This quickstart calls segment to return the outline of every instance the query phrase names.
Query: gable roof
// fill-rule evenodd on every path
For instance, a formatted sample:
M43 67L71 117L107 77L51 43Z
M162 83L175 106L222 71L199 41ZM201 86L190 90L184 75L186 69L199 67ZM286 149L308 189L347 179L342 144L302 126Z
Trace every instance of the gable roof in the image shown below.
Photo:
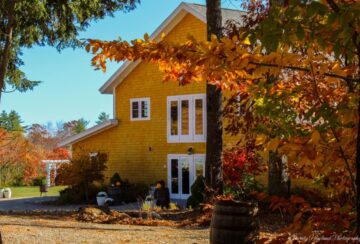
M222 22L224 25L227 21L232 20L234 20L238 22L242 22L242 17L245 13L246 15L246 11L237 10L235 9L223 8L221 9L222 15ZM197 4L183 3L189 6L198 12L203 16L204 16L205 20L204 22L206 23L206 7L205 5Z
M151 40L155 40L159 38L162 33L168 34L185 16L185 15L189 13L201 20L202 22L206 23L206 5L194 4L186 3L182 2L163 22L152 34L150 37ZM114 88L124 80L134 69L141 61L141 60L134 61L136 62L125 61L115 73L100 87L99 91L104 94L112 94ZM223 23L225 23L229 20L234 20L240 23L242 22L242 16L247 13L239 10L229 9L222 8L222 15Z
M78 134L68 137L61 141L58 145L58 147L62 147L70 145L85 139L99 133L103 131L111 128L117 125L118 124L118 120L114 119L110 119L110 120L104 122L100 124L90 128Z

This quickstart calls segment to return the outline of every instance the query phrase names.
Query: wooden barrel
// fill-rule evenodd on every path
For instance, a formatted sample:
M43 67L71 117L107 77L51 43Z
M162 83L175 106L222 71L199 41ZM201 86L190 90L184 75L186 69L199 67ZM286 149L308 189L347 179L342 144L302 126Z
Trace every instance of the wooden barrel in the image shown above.
M258 210L257 204L253 203L245 202L237 202L229 200L222 200L216 202L213 213L211 222L210 237L210 244L230 244L234 243L238 244L245 243L255 243L258 238L259 232L259 226L258 221L256 217Z

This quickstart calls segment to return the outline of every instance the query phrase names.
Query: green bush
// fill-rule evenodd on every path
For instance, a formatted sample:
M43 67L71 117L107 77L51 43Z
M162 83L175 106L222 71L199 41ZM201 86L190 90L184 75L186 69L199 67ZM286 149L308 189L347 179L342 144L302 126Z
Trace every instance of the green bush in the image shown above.
M32 182L33 187L34 186L38 186L45 185L46 183L46 177L44 176L39 176L41 177L34 178Z
M72 186L71 189L80 189L79 194L80 192L81 199L85 199L87 203L94 198L94 194L98 189L98 187L94 186L94 182L103 183L104 179L104 172L107 167L106 165L108 158L107 154L99 152L94 156L89 157L89 152L82 152L78 155L68 164L64 164L59 168L57 177L56 182L62 185L68 185Z
M259 182L255 179L254 175L244 173L243 176L242 181L242 186L240 189L237 185L233 186L225 184L224 187L224 195L231 195L234 199L251 200L249 197L249 193L253 191L261 192L265 192L265 187Z
M24 177L22 176L16 176L14 179L12 186L25 186L26 184L25 180L24 182Z
M205 188L204 177L200 176L198 176L195 181L191 187L191 193L192 195L188 198L187 203L187 207L196 208L203 202L204 198L203 192L204 194Z
M149 192L150 189L148 185L144 183L135 183L133 184L129 182L129 181L125 179L122 183L120 187L121 191L121 200L125 202L125 203L136 202L138 198L140 198L144 199Z
M94 184L90 184L88 188L88 202L86 199L86 193L82 187L75 186L66 188L65 189L60 191L60 194L57 200L57 203L61 205L72 204L91 203L96 203L96 197L97 193L101 191L105 191L105 188L102 186L98 186Z
M60 195L57 200L57 203L61 205L72 204L78 204L82 202L81 195L80 197L80 192L73 188L69 188L66 188L65 189L60 191Z

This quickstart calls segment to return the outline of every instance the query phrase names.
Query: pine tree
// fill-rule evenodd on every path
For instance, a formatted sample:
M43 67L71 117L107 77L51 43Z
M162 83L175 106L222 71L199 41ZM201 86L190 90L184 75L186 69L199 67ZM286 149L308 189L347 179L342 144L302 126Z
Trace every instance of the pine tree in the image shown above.
M75 125L73 129L74 133L77 134L86 130L88 125L90 121L85 120L84 118L79 118L81 119L77 120Z
M2 111L2 112L0 115L0 128L2 128L10 132L22 132L24 131L24 127L21 125L23 122L20 116L16 111L12 110L11 112L7 114L6 111Z
M0 2L0 94L6 90L25 92L25 91L33 89L40 81L31 81L27 79L25 75L19 68L23 63L20 57L22 48L30 48L36 45L48 45L53 46L60 50L67 47L76 47L81 46L81 42L77 38L80 31L84 31L90 24L94 20L101 19L119 10L125 11L129 11L136 7L139 0L84 0L62 1L52 1L7 0Z
M96 121L96 125L97 123L98 125L103 123L109 120L110 119L110 115L104 112L103 112L101 113L100 113L98 117L98 121Z

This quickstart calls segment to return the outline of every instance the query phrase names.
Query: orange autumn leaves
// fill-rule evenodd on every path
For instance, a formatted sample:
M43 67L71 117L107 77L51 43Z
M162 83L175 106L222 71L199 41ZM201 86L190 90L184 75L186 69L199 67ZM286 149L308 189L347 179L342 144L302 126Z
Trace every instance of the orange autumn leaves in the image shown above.
M329 54L310 48L305 52L293 52L290 47L285 45L280 47L274 52L265 55L261 45L250 45L248 41L240 40L235 36L231 38L225 36L219 40L214 36L211 41L199 41L191 37L189 37L187 42L179 44L167 42L164 38L159 41L152 41L145 35L144 39L137 39L130 42L124 41L109 41L89 40L86 46L87 51L91 52L95 55L92 61L93 65L105 71L107 60L119 62L126 60L134 61L140 59L149 62L158 64L161 70L164 71L164 80L168 81L173 80L178 81L182 84L187 84L194 81L207 81L211 83L216 84L225 89L238 89L242 86L241 83L251 82L254 80L262 78L264 73L275 76L284 75L281 71L290 70L302 74L311 73L324 76L324 78L330 81L336 79L356 79L353 75L357 68L353 65L342 67L338 60L333 60Z
M34 137L31 138L27 137L21 132L10 132L0 128L0 169L2 173L1 182L3 185L13 183L14 178L18 177L18 173L22 171L22 177L23 183L28 184L36 177L43 176L45 172L45 168L41 160L50 159L70 159L69 150L62 148L49 148L52 142L50 138L42 137L42 143L36 142L33 141ZM12 171L16 170L16 174Z
M330 120L346 120L350 122L356 122L356 113L348 108L338 109L339 104L350 103L350 107L356 104L357 97L348 92L348 82L354 82L357 78L357 67L352 64L346 66L324 50L317 50L315 45L304 51L295 50L286 45L280 45L276 51L267 54L261 45L256 43L251 45L248 41L241 40L237 37L224 37L219 40L214 36L210 41L199 41L191 37L184 43L177 44L168 42L163 38L159 41L152 41L146 34L144 39L137 39L130 42L124 41L109 41L89 40L85 49L95 55L91 64L105 71L107 60L119 62L126 60L134 61L140 59L152 63L158 64L161 71L163 71L165 81L177 81L183 85L193 82L202 82L207 81L221 88L247 94L256 99L264 96L284 94L287 102L298 113L298 125L317 135L321 133L315 127L324 125ZM279 145L283 153L288 153L293 160L298 159L300 165L305 164L305 159L309 166L304 175L317 176L326 162L344 165L343 159L339 153L339 145L343 144L348 151L346 155L354 155L354 127L351 128L342 128L337 131L328 131L329 128L323 128L324 139L311 142L306 138L306 143L298 143L299 138L287 138L280 144L281 137L271 140L265 138L264 143L265 150L261 154L266 159L268 150L276 150ZM275 77L275 81L270 90L263 85L266 77ZM335 142L334 133L339 135L341 142ZM345 174L350 174L349 170L345 170ZM328 112L328 117L324 116ZM349 117L349 113L354 115Z
M214 35L210 41L199 41L190 36L185 43L172 43L167 41L164 36L158 41L150 40L148 35L130 42L122 41L107 42L96 40L88 40L86 50L94 54L92 65L105 71L107 61L142 60L158 65L164 76L164 81L176 81L183 85L193 82L208 82L226 90L230 90L235 94L240 94L242 104L257 115L247 125L255 124L248 131L251 136L255 135L262 157L267 161L269 151L277 151L288 156L292 175L311 178L331 187L338 194L348 194L350 198L354 196L354 168L356 135L359 74L358 60L356 56L349 61L343 56L336 55L333 37L328 32L338 30L343 34L343 26L333 27L340 24L343 13L335 14L324 3L325 15L319 11L316 16L312 16L309 9L291 6L303 14L302 18L294 17L293 21L300 25L288 26L293 22L283 23L284 31L295 29L301 26L305 32L304 37L297 37L293 32L288 39L279 39L276 48L270 51L266 49L265 41L260 32L255 35L258 39L251 41L240 32L217 39ZM231 121L234 131L239 131L235 125L245 125L239 121L248 119L235 113ZM323 22L315 22L317 35L312 36L312 19L324 18ZM319 37L325 38L326 47L321 47ZM339 36L337 42L343 44L344 36ZM328 21L331 16L336 17L334 22ZM292 133L285 131L292 128ZM289 11L290 7L281 11ZM312 7L317 7L315 2ZM278 22L284 21L285 17ZM288 114L293 116L282 116Z

